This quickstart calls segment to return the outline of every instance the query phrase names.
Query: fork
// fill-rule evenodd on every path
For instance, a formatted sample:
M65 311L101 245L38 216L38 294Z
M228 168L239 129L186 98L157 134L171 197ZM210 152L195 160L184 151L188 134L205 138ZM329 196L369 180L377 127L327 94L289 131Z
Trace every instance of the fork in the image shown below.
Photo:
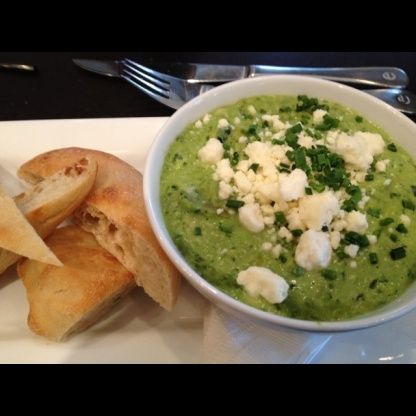
M129 59L124 59L119 62L120 66L120 73L121 77L140 90L156 100L169 107L177 109L192 99L215 87L215 85L207 84L198 84L160 72L142 65ZM408 114L416 114L416 95L409 91L401 89L372 89L363 91L380 99L398 110Z

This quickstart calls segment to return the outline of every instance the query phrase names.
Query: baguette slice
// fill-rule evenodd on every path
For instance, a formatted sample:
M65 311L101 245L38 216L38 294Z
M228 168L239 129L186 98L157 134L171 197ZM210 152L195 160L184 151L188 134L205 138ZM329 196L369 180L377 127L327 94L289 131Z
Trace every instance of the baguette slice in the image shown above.
M0 248L17 254L18 255L27 257L31 259L59 266L63 265L50 250L46 245L41 238L16 205L12 198L0 187Z
M145 209L142 186L142 175L130 165L114 156L100 151L78 148L66 148L52 151L42 154L24 164L18 171L18 176L34 184L52 175L66 164L83 157L88 157L97 162L98 166L97 178L93 189L82 205L74 214L75 221L85 230L93 233L100 244L117 258L135 277L137 285L142 286L146 293L167 310L171 310L176 302L180 287L180 275L161 248L155 237L148 221Z
M54 341L64 341L69 337L91 326L120 299L136 286L133 275L124 268L114 257L100 246L92 234L86 232L77 226L72 225L57 229L46 239L47 243L64 264L63 267L48 266L36 261L25 259L20 261L18 265L18 273L26 289L30 310L28 318L28 325L33 332Z
M46 180L34 186L18 196L14 199L17 206L42 239L52 232L56 227L73 213L73 212L83 201L92 187L96 178L97 166L96 162L85 158L80 158L71 163L67 164L60 170ZM9 250L0 249L0 274L19 259L21 255ZM27 253L24 255L31 258Z

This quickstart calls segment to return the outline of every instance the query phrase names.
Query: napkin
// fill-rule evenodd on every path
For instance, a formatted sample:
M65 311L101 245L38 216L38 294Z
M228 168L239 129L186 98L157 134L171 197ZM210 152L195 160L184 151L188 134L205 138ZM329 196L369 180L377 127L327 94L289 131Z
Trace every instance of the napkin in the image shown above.
M304 363L310 363L322 350L330 339L332 335L294 330L282 327L271 328L259 323L253 323L241 317L230 315L213 305L209 305L204 317L203 342L203 363L222 364L228 363L237 364Z

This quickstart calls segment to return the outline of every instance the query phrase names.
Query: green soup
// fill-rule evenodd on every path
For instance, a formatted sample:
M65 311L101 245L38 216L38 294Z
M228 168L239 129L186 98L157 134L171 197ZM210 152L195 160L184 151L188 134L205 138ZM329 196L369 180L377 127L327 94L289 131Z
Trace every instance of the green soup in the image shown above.
M414 214L416 199L416 167L410 156L393 142L385 132L353 111L338 104L304 97L280 96L260 96L247 99L213 111L210 115L189 126L172 144L166 157L161 178L161 194L162 208L167 228L179 250L196 271L213 285L234 298L262 310L285 316L309 320L341 320L371 311L397 298L414 280L416 274L415 261L416 242L413 237L416 230ZM341 209L347 211L353 209L366 214L369 229L360 235L342 231L339 247L332 252L330 264L324 269L306 270L295 263L295 249L302 230L292 230L293 238L290 242L278 236L278 229L286 219L277 213L275 223L255 233L242 226L238 214L238 204L232 196L226 200L219 198L219 182L213 179L214 167L198 159L198 152L210 138L219 138L223 145L225 158L229 158L232 168L247 157L243 150L248 143L273 141L275 145L291 145L293 150L289 152L290 163L276 168L278 172L291 172L295 167L307 170L309 183L307 194L313 194L328 190L346 190L349 196ZM328 132L335 130L352 134L359 131L381 134L386 145L382 154L376 156L364 179L354 186L345 163L324 148ZM251 296L236 281L238 273L252 266L265 267L284 278L289 285L288 297L282 302L273 304L260 296ZM279 115L280 121L299 126L275 137L276 131L264 115ZM307 149L297 143L301 130L318 142ZM353 259L345 253L345 246L352 242L361 247ZM319 123L314 122L313 114L318 107L328 112ZM375 168L375 161L390 160L384 171ZM282 246L278 256L264 244ZM364 194L370 198L365 205L359 205ZM229 120L229 126L219 125L221 119ZM332 160L336 161L338 167L332 168ZM323 232L332 231L324 226ZM322 156L313 156L321 151Z

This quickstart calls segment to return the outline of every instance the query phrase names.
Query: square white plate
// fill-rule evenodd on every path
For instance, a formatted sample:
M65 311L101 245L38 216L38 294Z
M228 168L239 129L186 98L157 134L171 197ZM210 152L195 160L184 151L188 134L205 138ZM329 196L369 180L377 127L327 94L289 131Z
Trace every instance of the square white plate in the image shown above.
M200 363L202 352L202 334L203 312L207 302L185 282L178 303L173 312L169 313L164 311L145 295L141 289L137 289L121 303L100 323L63 344L50 342L31 333L26 324L28 308L24 289L13 268L0 277L0 363ZM123 159L142 172L147 152L156 133L167 118L125 118L119 119L53 120L41 121L0 122L0 164L8 173L15 175L16 169L25 161L39 153L56 148L74 146L92 148L110 152ZM416 311L402 318L375 328L333 335L325 348L314 361L322 363L359 363L416 362ZM5 172L0 170L0 179Z

